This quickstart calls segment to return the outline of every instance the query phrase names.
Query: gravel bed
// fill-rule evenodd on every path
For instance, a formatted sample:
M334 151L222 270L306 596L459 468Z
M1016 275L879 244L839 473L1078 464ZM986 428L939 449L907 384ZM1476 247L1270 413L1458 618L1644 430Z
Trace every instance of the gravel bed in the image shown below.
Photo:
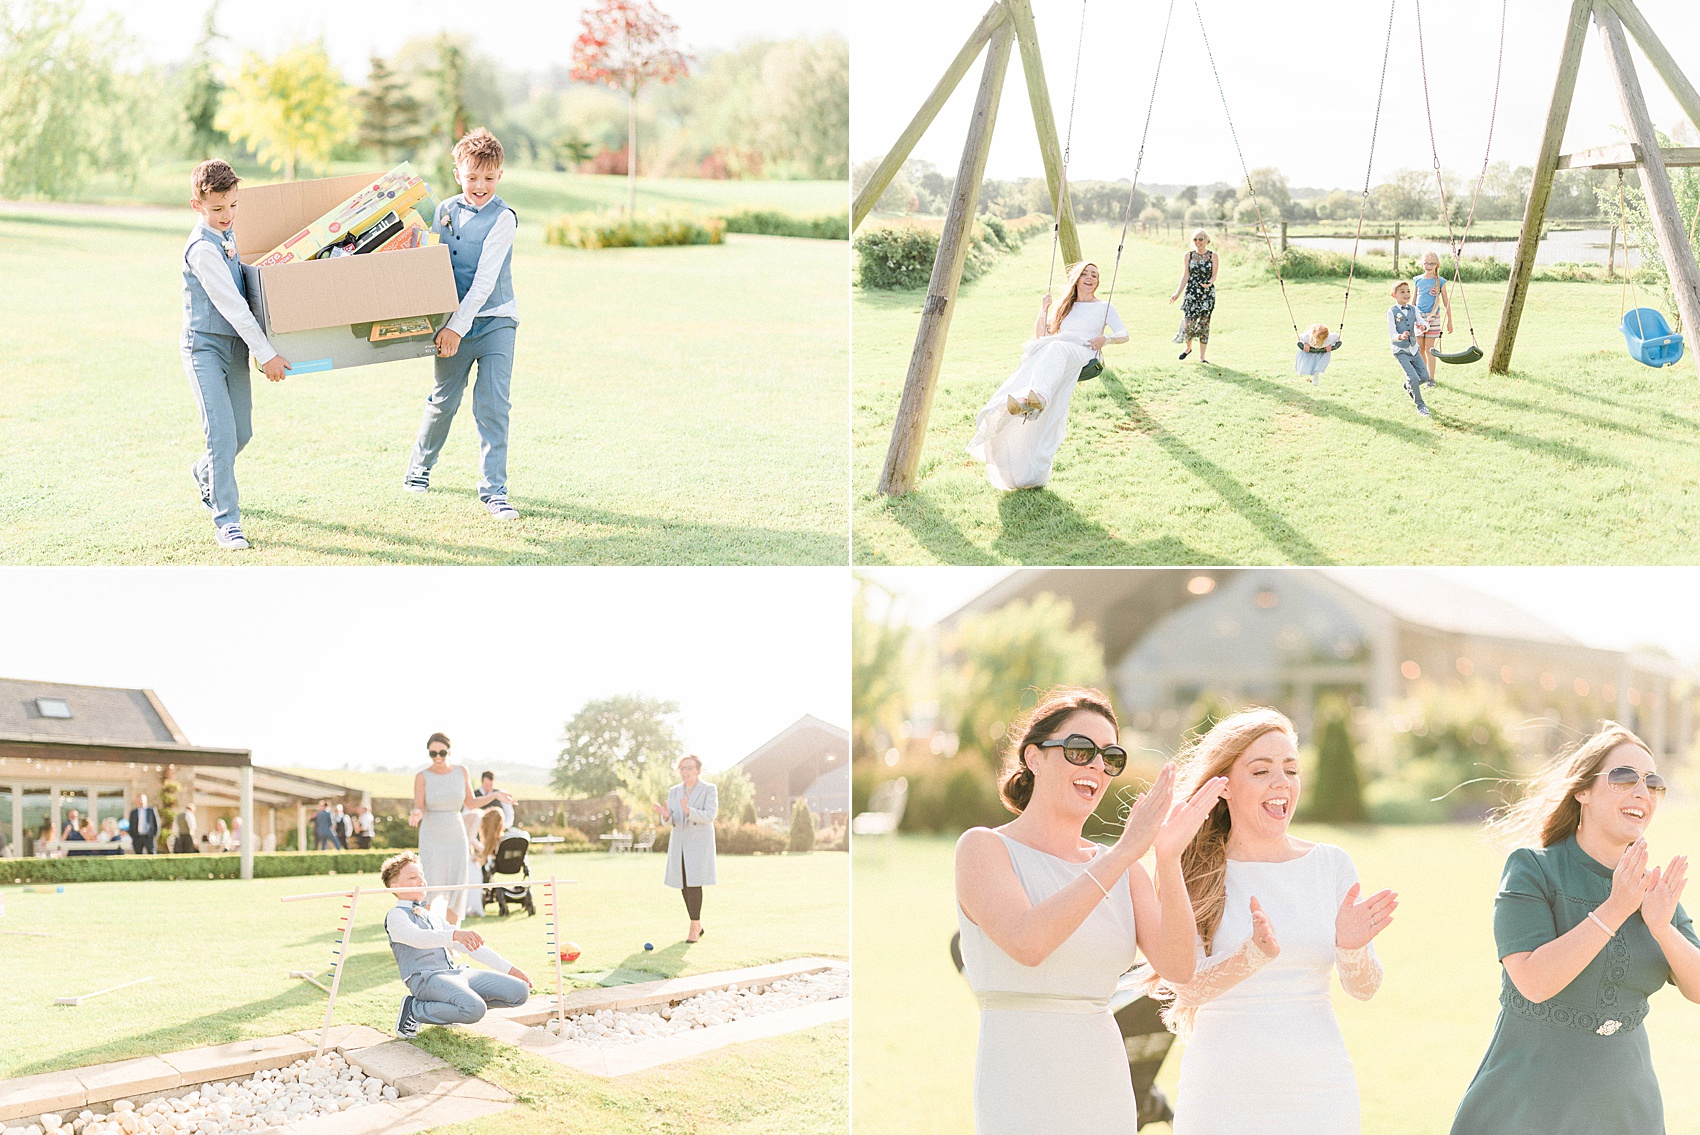
M607 1010L567 1016L564 1033L554 1017L544 1026L551 1033L594 1048L612 1048L657 1038L668 1037L755 1016L849 995L850 977L844 970L832 969L755 986L702 993L673 1004L630 1010Z

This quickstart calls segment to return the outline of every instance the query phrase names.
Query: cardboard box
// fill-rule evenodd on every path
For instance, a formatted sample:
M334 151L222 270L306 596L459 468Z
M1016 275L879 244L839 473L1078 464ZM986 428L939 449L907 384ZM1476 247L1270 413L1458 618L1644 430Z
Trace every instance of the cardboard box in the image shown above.
M425 182L405 162L390 172L367 179L350 193L334 202L255 262L265 267L314 258L330 246L362 233L390 213L398 214L423 200L430 192Z
M273 347L291 362L291 375L435 355L433 337L459 304L447 247L441 244L387 252L260 266L256 264L284 239L376 180L371 176L359 175L242 188L235 231L250 305ZM373 336L374 324L417 318L429 319L433 335Z

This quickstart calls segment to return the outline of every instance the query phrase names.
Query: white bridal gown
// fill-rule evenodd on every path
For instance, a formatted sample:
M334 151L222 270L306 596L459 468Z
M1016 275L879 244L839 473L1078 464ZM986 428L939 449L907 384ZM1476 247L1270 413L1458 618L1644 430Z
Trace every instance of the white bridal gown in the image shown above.
M976 1135L1133 1135L1138 1115L1124 1045L1107 1005L1121 975L1135 964L1134 911L1124 875L1105 898L1074 933L1037 967L1023 966L1007 955L958 908L964 972L982 1006L975 1079ZM1086 863L1072 863L1031 848L999 833L1028 899L1036 905L1070 883L1102 856L1102 848Z
M1226 879L1226 909L1209 957L1200 972L1238 950L1252 934L1249 901L1255 895L1269 918L1281 953L1253 974L1198 1008L1192 1034L1182 1057L1173 1135L1356 1135L1360 1130L1360 1104L1354 1074L1330 1001L1330 979L1336 963L1335 922L1340 903L1357 876L1348 854L1336 846L1319 844L1301 858L1280 863L1228 861ZM1373 966L1372 946L1354 954Z
M1111 339L1124 339L1129 335L1113 306L1102 300L1075 304L1064 318L1056 334L1030 340L1023 349L1022 360L1017 370L1003 383L978 415L976 432L966 452L986 464L987 478L995 488L1006 491L1046 485L1050 476L1053 457L1066 436L1069 402L1083 367L1098 355L1086 343L1104 333ZM1033 417L1010 415L1006 404L1010 395L1020 400L1031 390L1037 394L1045 409Z

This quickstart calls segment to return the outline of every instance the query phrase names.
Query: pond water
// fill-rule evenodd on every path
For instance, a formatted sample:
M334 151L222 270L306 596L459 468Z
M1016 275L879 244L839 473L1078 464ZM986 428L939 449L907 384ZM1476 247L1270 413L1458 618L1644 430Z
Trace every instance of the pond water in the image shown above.
M1550 232L1540 243L1536 258L1537 265L1548 265L1563 262L1605 264L1611 229L1586 229L1582 230ZM1491 258L1511 263L1517 242L1513 240L1473 240L1464 245L1464 258ZM1451 252L1446 242L1405 237L1400 242L1400 257L1420 256L1432 249L1444 260L1450 260ZM1322 249L1350 254L1353 243L1352 238L1292 236L1288 242L1296 246ZM1392 253L1392 239L1365 240L1360 244L1360 252ZM1631 248L1629 263L1632 268L1639 266L1639 255ZM1622 266L1623 249L1620 235L1618 242L1618 266Z

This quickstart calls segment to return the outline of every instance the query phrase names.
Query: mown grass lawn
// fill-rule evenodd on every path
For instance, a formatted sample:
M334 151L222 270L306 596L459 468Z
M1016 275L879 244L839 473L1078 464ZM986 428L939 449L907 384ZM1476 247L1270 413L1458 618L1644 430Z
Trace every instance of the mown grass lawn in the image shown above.
M1396 921L1375 943L1385 970L1383 985L1371 1002L1355 1002L1335 988L1335 1008L1353 1062L1363 1108L1363 1130L1381 1135L1443 1135L1492 1035L1500 986L1489 914L1504 858L1470 826L1347 829L1300 825L1295 834L1340 845L1351 853L1366 888L1392 887L1401 895ZM863 839L855 854L853 938L856 990L852 1019L855 1135L967 1135L973 1130L972 1091L978 1012L966 982L955 972L946 946L956 927L952 876L953 838L905 836L887 848ZM1700 1082L1691 1073L1700 1046L1700 1009L1669 988L1655 997L1647 1026L1671 1135L1700 1132ZM1669 808L1651 831L1650 843L1660 863L1677 853L1700 854L1700 807L1687 803ZM1181 1046L1176 1042L1157 1083L1175 1101Z
M315 1027L324 1019L325 994L285 975L291 970L328 971L339 901L279 902L283 896L378 884L375 875L256 880L67 885L64 894L5 889L0 930L54 935L0 934L9 976L0 991L0 1079ZM845 1129L848 1030L840 1024L733 1048L707 1058L609 1081L595 1080L507 1049L475 1034L428 1027L416 1043L515 1092L521 1106L463 1129L483 1135L517 1132L825 1132ZM562 889L563 933L585 951L570 969L586 973L624 967L662 976L710 972L810 955L848 956L848 855L820 852L770 857L721 856L719 886L707 890L703 922L714 931L696 946L684 945L685 915L677 893L662 887L660 856L533 855L533 876L577 879ZM403 991L381 927L385 896L363 897L334 1020L390 1030ZM471 921L496 949L530 974L540 994L553 990L553 969L544 941L544 919L517 914ZM153 981L76 1008L54 1007L53 997L88 992L148 975Z
M984 399L1014 370L1045 286L1051 242L1038 236L965 289L953 321L914 493L892 500L876 490L919 317L920 293L855 290L853 304L853 555L869 564L1690 563L1700 545L1700 385L1691 362L1657 371L1631 361L1618 331L1619 289L1604 283L1536 283L1525 311L1511 376L1489 376L1485 365L1441 367L1440 387L1426 392L1433 419L1415 413L1385 342L1386 283L1360 280L1354 290L1344 343L1318 388L1293 373L1293 330L1272 279L1229 264L1219 284L1208 367L1175 358L1179 308L1166 303L1180 272L1180 246L1130 238L1115 299L1133 339L1108 351L1105 375L1076 389L1069 428L1048 488L1000 495L964 451ZM1289 283L1297 322L1340 324L1342 282ZM1470 284L1466 296L1484 352L1494 341L1504 284ZM1097 224L1082 231L1086 251L1109 271L1118 230ZM1469 343L1461 306L1448 349Z
M0 204L0 286L10 298L0 335L4 396L0 403L0 558L9 563L110 564L826 564L846 562L848 518L845 492L847 249L845 242L733 235L723 246L583 252L544 245L541 213L522 225L513 270L521 312L512 395L508 489L523 518L507 525L491 522L476 499L478 441L468 402L458 416L428 495L399 490L432 375L431 359L419 359L254 385L254 439L238 460L244 524L255 549L236 556L219 550L187 470L202 446L199 418L179 359L181 245L193 219L188 211L103 206L56 213ZM813 202L819 191L782 183L757 194Z

